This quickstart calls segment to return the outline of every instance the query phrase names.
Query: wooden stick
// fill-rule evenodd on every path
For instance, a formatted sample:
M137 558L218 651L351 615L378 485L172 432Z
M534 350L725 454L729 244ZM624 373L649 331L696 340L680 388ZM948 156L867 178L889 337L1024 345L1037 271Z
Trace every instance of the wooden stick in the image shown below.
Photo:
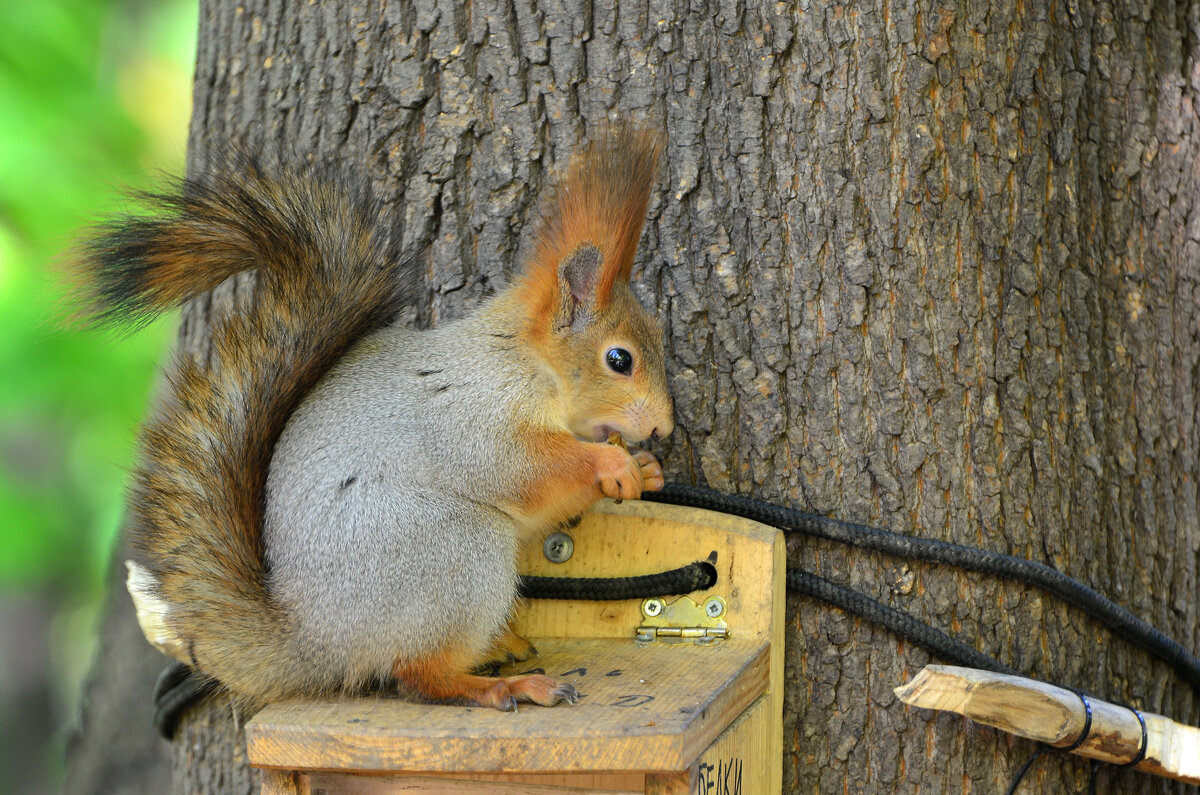
M1193 784L1200 784L1200 728L1184 725L1157 714L1143 713L1145 733L1135 711L1088 696L1084 698L1072 691L1030 679L963 667L928 665L909 683L893 691L906 704L923 708L950 711L996 728L1083 756L1114 764L1129 764L1144 750L1144 758L1135 766L1137 770Z

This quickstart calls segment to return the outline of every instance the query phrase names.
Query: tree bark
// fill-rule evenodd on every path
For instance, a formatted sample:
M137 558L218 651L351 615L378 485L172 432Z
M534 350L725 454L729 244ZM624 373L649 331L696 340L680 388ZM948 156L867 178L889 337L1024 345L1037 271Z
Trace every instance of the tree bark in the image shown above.
M657 449L671 477L920 535L973 544L1043 561L1101 590L1194 650L1200 650L1197 398L1200 381L1200 118L1200 4L998 0L845 3L497 2L232 3L203 1L189 162L198 169L228 140L295 161L329 161L370 174L404 239L434 238L421 324L436 324L469 311L509 274L527 249L538 195L580 142L612 119L642 118L666 131L665 162L635 271L638 293L665 321L679 429ZM890 692L931 659L878 629L805 599L788 602L785 790L828 792L1000 792L1034 747L960 721L905 709ZM1200 700L1168 670L1077 612L1020 585L793 538L790 562L854 586L943 628L1022 671L1198 723ZM209 716L176 742L176 787L194 791L216 779L198 744L232 760L230 726ZM1087 782L1085 765L1052 757L1034 766L1027 791L1078 791ZM1100 791L1163 792L1179 788L1127 771L1103 770ZM202 354L205 306L188 315L183 341Z
M169 791L171 748L151 727L154 709L152 696L156 678L165 665L164 657L145 642L123 583L125 568L122 561L129 556L123 547L117 550L110 565L109 588L106 595L100 645L84 690L83 718L72 734L67 751L68 768L62 791L68 795L100 794L125 795Z

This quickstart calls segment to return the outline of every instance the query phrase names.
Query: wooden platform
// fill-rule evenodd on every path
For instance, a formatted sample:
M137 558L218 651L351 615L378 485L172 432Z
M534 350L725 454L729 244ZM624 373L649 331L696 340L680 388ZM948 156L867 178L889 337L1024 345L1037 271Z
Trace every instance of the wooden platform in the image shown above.
M383 697L324 702L284 702L267 707L246 728L250 763L269 771L263 792L573 792L728 792L759 793L780 791L782 739L781 735L783 543L777 530L724 515L641 502L603 503L570 532L576 551L566 563L550 563L539 544L528 549L521 571L548 576L623 576L656 572L717 555L718 581L710 593L691 595L701 606L710 595L724 598L729 639L702 642L674 639L637 642L634 631L645 620L640 599L615 602L535 601L523 608L515 627L541 651L539 658L507 668L504 674L539 670L576 685L582 696L580 703L549 708L525 705L515 714L477 708L415 704Z

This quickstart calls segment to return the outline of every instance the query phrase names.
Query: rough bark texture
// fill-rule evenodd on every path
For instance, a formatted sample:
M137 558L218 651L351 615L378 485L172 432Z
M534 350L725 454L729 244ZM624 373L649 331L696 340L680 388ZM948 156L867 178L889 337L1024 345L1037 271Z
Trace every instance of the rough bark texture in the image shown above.
M975 544L1039 559L1097 587L1194 649L1200 649L1197 392L1200 387L1200 118L1200 3L991 1L725 4L492 0L293 4L203 2L190 159L196 168L226 139L293 159L332 161L370 172L408 240L435 234L423 324L459 316L492 291L528 246L528 223L542 188L580 140L613 118L645 118L666 131L665 163L636 271L640 295L664 317L680 427L659 451L671 476L921 535ZM997 792L1033 749L976 726L905 709L890 692L930 659L882 632L810 601L790 599L787 643L786 788L809 792ZM925 618L1024 671L1198 723L1200 701L1172 675L1080 615L1020 585L794 540L790 559ZM178 788L197 790L214 781L213 755L230 758L228 733L194 724L176 751ZM1036 765L1026 791L1074 791L1085 785L1086 766L1054 758ZM1130 772L1105 770L1101 791L1166 792L1177 788ZM208 306L194 307L183 334L200 340Z
M100 644L85 690L82 723L75 728L68 747L68 773L62 790L69 795L101 794L130 795L169 791L171 746L151 728L154 706L151 698L156 678L165 665L164 657L145 642L123 583L125 568L122 561L130 555L121 547L113 557Z

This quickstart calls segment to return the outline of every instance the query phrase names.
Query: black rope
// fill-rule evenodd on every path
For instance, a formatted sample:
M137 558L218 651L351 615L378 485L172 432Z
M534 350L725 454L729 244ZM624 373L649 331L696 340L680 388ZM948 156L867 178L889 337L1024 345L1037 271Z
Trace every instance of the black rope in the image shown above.
M198 676L190 666L181 662L173 662L160 674L155 684L154 695L155 712L153 718L154 725L160 735L166 739L172 739L183 713L189 705L198 700L210 688L210 681Z
M744 496L727 494L696 486L668 484L661 491L643 493L643 500L702 508L737 515L789 531L907 558L947 564L969 571L987 574L1035 586L1082 610L1108 628L1114 635L1122 637L1170 665L1195 689L1200 693L1200 661L1179 643L1094 590L1045 564L1000 553L942 541L914 537L800 511Z
M881 626L923 648L932 654L956 665L982 669L1016 676L1015 671L997 660L949 636L937 629L905 612L888 606L855 591L800 569L789 568L786 577L789 592L810 596L838 607Z
M574 599L594 601L636 599L684 594L710 589L716 584L718 576L716 567L717 555L715 551L706 559L672 570L642 576L607 578L568 578L529 576L520 577L517 595L529 599ZM161 673L154 689L155 714L153 719L155 727L164 739L172 739L184 710L210 689L213 682L197 676L191 667L181 662L174 662Z
M700 561L672 570L649 575L612 578L568 578L533 576L520 577L518 593L522 598L541 599L575 599L596 601L609 600L642 599L657 596L681 595L711 588L717 582L716 557L715 551L708 560Z
M1200 690L1200 662L1182 646L1090 588L1043 564L1007 555L941 541L917 538L807 513L742 496L724 494L699 487L669 484L662 491L643 494L645 500L710 509L758 521L778 528L908 558L944 563L967 570L1016 580L1039 587L1090 614L1116 634L1121 634L1172 665L1195 687ZM788 591L816 598L888 629L940 658L956 664L1014 675L1013 669L900 610L796 567L787 569ZM522 577L517 591L523 598L602 600L640 599L709 590L717 581L715 552L706 560L657 574L618 578L580 578ZM163 672L155 689L155 726L169 740L185 707L209 689L213 682L196 676L187 665L176 663ZM1090 732L1091 705L1081 693L1086 713L1085 728L1075 748ZM1037 758L1037 753L1024 766L1013 783L1014 788ZM1144 719L1137 713L1144 729L1140 755L1130 765L1142 760L1146 749Z

